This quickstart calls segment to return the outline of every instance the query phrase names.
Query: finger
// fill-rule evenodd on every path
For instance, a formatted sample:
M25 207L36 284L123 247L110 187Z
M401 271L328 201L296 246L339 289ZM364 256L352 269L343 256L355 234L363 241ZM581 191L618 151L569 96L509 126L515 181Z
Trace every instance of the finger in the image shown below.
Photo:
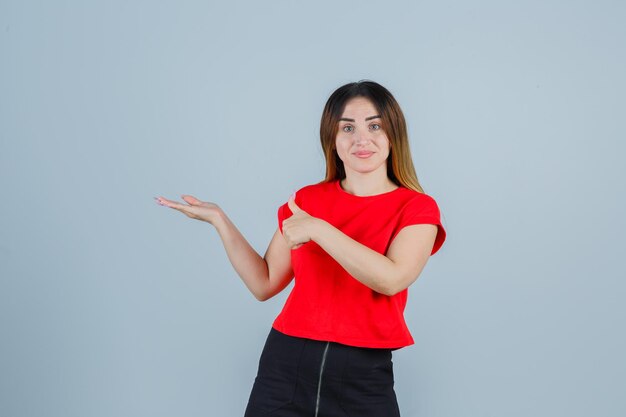
M289 198L288 202L288 206L292 212L293 213L295 214L297 212L302 211L296 203L295 200L295 193Z
M203 202L194 197L190 195L182 195L181 198L185 201L191 205L201 205Z
M168 200L161 196L157 197L154 197L155 201L160 205L165 206L169 205L172 202Z
M188 205L181 204L177 202L163 198L164 197L155 197L155 201L156 200L158 204L172 208L180 210L182 210L189 207Z

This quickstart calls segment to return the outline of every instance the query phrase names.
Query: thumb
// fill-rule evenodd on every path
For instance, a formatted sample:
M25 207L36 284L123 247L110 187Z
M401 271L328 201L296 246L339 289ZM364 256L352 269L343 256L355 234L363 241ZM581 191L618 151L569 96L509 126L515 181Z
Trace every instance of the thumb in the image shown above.
M302 211L295 201L295 193L291 195L288 201L288 206L294 215L297 212Z
M190 195L181 195L181 198L186 202L191 205L201 205L202 203L203 202L194 197Z

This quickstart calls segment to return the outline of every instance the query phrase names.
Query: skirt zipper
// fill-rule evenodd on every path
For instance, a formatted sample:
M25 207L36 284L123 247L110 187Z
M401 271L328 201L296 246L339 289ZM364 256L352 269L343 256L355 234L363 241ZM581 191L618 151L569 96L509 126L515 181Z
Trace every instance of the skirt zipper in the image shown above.
M330 342L327 342L323 353L318 383L317 397L316 398L315 417L319 416L318 415L319 408L322 377L326 357Z

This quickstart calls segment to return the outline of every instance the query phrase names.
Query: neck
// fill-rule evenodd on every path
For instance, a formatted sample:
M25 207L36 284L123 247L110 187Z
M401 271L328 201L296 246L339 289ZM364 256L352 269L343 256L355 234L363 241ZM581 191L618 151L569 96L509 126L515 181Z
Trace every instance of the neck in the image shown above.
M382 172L382 175L372 172L366 174L347 172L346 178L340 181L342 189L351 194L358 196L367 196L380 194L392 191L399 187L387 177L386 172Z

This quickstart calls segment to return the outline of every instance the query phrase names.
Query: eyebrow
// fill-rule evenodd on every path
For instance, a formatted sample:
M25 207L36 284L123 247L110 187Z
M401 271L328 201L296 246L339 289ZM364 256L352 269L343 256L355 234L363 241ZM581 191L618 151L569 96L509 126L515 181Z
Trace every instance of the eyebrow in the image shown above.
M375 115L373 116L372 116L365 118L365 121L368 121L377 118L381 118L381 116L379 115ZM347 118L340 118L339 121L342 121L355 122L355 119Z

